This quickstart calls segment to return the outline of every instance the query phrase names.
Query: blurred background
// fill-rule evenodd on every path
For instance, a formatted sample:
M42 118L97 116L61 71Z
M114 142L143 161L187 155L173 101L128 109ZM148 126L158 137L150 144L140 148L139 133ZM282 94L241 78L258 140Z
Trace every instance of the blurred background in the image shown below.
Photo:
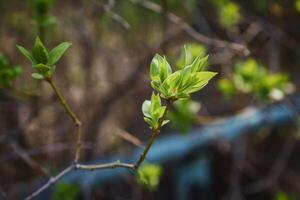
M300 69L300 0L114 0L25 0L0 1L0 193L0 199L22 199L43 185L50 175L55 175L72 162L74 151L75 134L74 126L48 84L31 78L32 69L29 62L16 50L17 43L31 50L35 38L38 34L49 49L64 41L71 42L72 46L57 65L54 79L64 95L83 122L83 138L82 163L102 163L118 159L133 162L152 132L142 118L141 106L143 101L150 98L152 92L149 75L149 65L156 52L165 55L174 70L182 68L184 63L183 46L188 48L190 62L198 55L209 55L209 70L219 72L216 77L190 100L176 102L167 117L172 121L162 131L160 136L151 150L144 166L145 180L140 180L132 171L117 169L89 172L73 171L48 190L42 193L37 199L65 200L82 199L173 199L183 200L190 199L217 200L221 199L290 200L300 199L299 122L300 97L297 93Z

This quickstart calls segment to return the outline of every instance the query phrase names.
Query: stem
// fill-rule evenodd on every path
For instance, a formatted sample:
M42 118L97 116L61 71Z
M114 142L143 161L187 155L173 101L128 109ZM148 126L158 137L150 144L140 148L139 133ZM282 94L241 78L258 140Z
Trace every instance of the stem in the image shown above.
M172 101L173 100L167 100L167 104L164 112L162 117L160 118L159 123L157 128L152 130L152 133L150 138L144 150L140 156L140 157L134 166L134 169L137 170L146 158L147 154L155 140L159 134L164 120L169 109L171 105Z
M123 163L122 163L118 161L116 161L116 162L104 164L87 165L79 164L76 165L76 169L87 170L93 171L94 170L102 169L117 168L117 167L122 168L134 169L134 165L133 164Z
M78 162L80 157L81 141L82 134L81 133L81 127L82 123L81 122L77 116L71 108L68 103L64 97L58 89L53 79L46 79L46 80L51 86L59 100L62 105L74 123L76 127L77 142L76 145L75 154L74 163L77 163Z
M80 170L86 170L91 171L99 169L119 168L134 169L134 164L122 163L118 161L115 161L115 162L104 164L87 165L81 164L77 164L73 163L58 174L56 176L52 176L44 185L34 192L25 198L25 200L31 200L33 199L51 186L55 184L64 176L69 173L73 170L79 169Z
M74 169L75 166L73 165L71 165L65 169L59 173L59 174L55 176L50 178L47 183L40 188L36 191L24 199L26 200L30 200L36 197L37 196L52 185L54 184L60 179Z

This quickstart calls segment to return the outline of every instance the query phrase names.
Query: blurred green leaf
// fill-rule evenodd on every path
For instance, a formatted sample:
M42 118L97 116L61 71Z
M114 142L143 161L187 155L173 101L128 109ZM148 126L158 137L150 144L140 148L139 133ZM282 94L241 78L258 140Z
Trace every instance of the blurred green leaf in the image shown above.
M17 66L12 67L9 63L8 61L3 54L0 53L0 86L1 88L8 87L11 85L12 81L14 81L22 72L22 71L21 67Z
M230 28L230 27L235 25L240 21L241 17L240 13L240 9L239 5L234 2L230 0L212 0L213 3L217 8L219 16L219 20L221 24L222 25L226 28Z
M294 200L296 199L286 193L282 191L279 192L277 192L274 197L274 200Z
M162 174L162 168L161 166L152 164L144 163L138 170L136 178L138 184L150 190L150 191L154 191L158 188L160 180L160 178Z
M170 121L170 126L175 129L180 131L182 133L186 133L192 126L195 123L197 119L197 114L201 107L199 103L191 100L189 99L182 99L184 100L179 100L174 103L174 109L169 112L168 113L167 117Z
M77 199L78 195L79 195L80 189L78 185L66 183L58 183L55 187L52 195L51 200L73 200Z
M293 91L293 85L289 81L288 75L281 73L269 73L265 68L254 59L251 58L242 62L240 61L235 64L235 68L232 77L229 79L223 79L219 80L219 89L223 94L227 98L228 98L235 94L240 93L249 94L262 101L273 100L279 100L283 98L287 94Z

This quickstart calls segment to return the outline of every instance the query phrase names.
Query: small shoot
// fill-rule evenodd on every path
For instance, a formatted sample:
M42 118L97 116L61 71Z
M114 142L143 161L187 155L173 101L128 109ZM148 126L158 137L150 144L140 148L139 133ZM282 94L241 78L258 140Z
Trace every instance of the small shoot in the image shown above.
M176 100L182 98L189 98L191 93L197 92L201 89L207 84L209 80L213 78L217 73L208 71L203 71L206 67L208 56L204 57L197 56L191 64L186 62L184 67L180 70L176 71L173 74L169 64L166 59L156 54L151 63L150 69L151 87L159 93L162 98L169 100Z
M161 100L160 96L153 93L151 99L152 100L145 100L142 106L142 111L144 115L144 120L149 124L151 129L154 130L160 128L159 125L160 124L159 122L160 120L163 116L166 110L166 106L162 106L161 104ZM163 120L161 127L169 122L167 120Z
M22 54L30 61L35 72L31 74L34 79L45 80L50 80L52 77L55 71L55 65L60 59L66 51L71 45L71 43L65 42L64 42L60 44L54 48L49 52L40 39L37 36L34 46L31 53L28 50L21 46L17 45L17 47Z

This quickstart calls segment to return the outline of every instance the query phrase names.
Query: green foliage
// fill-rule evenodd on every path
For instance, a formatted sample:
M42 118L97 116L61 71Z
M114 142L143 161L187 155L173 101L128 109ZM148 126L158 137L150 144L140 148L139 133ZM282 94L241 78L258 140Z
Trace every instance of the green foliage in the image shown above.
M278 73L270 73L265 70L265 68L253 59L249 59L244 62L236 62L235 69L233 75L231 79L220 79L218 84L220 90L224 95L225 97L229 98L233 96L234 94L239 93L251 94L252 95L260 100L264 101L270 99L279 100L283 98L284 94L288 93L291 87L288 76L286 74Z
M239 5L229 0L214 0L213 2L214 4L217 8L219 16L219 20L222 25L226 28L228 28L237 24L239 21L241 17L240 13L240 9Z
M158 187L160 180L160 178L162 174L162 170L161 166L152 164L145 163L138 169L136 179L137 179L137 183L146 188L152 191L155 191Z
M54 4L54 0L29 0L30 5L32 8L34 16L33 20L35 25L36 25L39 27L48 27L55 24L56 22L56 21L55 17L49 14L50 9L53 5Z
M156 55L151 62L150 71L151 84L153 88L159 93L161 97L171 100L176 100L182 98L189 98L191 93L197 92L205 86L211 78L213 78L217 73L207 71L203 71L206 65L208 57L203 57L199 56L195 58L191 64L189 64L187 59L185 59L185 63L181 70L175 71L173 74L169 64L165 58L160 56L161 55ZM186 50L186 58L190 55Z
M295 5L294 3L296 11L299 12L300 12L300 0L295 0Z
M280 191L281 192L277 192L274 197L274 200L295 200L295 198L293 198L293 197L289 195L284 192Z
M55 71L55 66L54 66L66 51L71 45L71 43L64 42L60 44L54 48L49 52L40 39L37 36L34 46L31 53L28 50L21 46L17 45L17 47L22 54L32 63L33 68L35 71L32 75L33 78L38 79L51 79Z
M174 110L168 112L167 118L170 120L170 124L173 128L177 129L183 133L186 133L192 126L196 120L197 118L197 114L201 107L199 103L195 101L193 101L189 99L184 99L182 100L176 101L174 104Z
M159 120L163 117L166 107L161 105L161 100L159 95L155 95L153 92L151 99L151 101L148 100L144 101L143 105L142 106L142 111L144 115L144 120L149 124L151 129L156 130L158 127L159 129ZM163 120L165 121L161 124L164 125L169 122L167 120Z
M77 199L77 197L79 193L79 189L80 189L78 185L66 183L61 183L57 184L54 190L53 194L51 198L51 200L73 200Z
M177 71L173 72L171 67L166 58L159 55L155 55L150 65L150 71L151 85L158 93L157 95L153 94L150 102L147 99L143 104L142 109L145 121L150 125L150 128L154 130L159 128L160 120L163 116L165 110L165 106L161 106L160 96L170 102L190 98L190 94L198 91L203 88L216 73L207 71L203 71L207 66L208 56L203 57L204 51L205 51L203 47L198 45L190 45L184 46L184 50L178 61L181 65ZM187 102L178 107L181 113L177 118L175 115L170 116L176 120L186 116L187 121L184 127L187 127L193 115L191 112L187 112L185 116L182 115L184 107L191 105L192 104ZM168 121L163 121L162 125L166 124ZM200 53L200 55L196 55L196 53Z
M21 67L17 66L12 67L9 63L8 61L3 54L0 53L0 88L2 88L10 86L12 81L16 79L22 72L22 71Z
M193 101L190 99L181 99L183 100L176 101L172 110L168 113L167 117L170 121L170 126L175 129L179 130L180 132L185 133L190 129L197 118L197 112L198 112L200 108L200 104L197 102ZM206 54L206 47L203 45L196 43L190 43L186 45L185 45L181 52L180 56L176 63L176 67L179 69L183 69L186 64L189 65L198 57L204 57ZM202 69L206 69L208 65L208 57L206 56L202 61L201 65Z

